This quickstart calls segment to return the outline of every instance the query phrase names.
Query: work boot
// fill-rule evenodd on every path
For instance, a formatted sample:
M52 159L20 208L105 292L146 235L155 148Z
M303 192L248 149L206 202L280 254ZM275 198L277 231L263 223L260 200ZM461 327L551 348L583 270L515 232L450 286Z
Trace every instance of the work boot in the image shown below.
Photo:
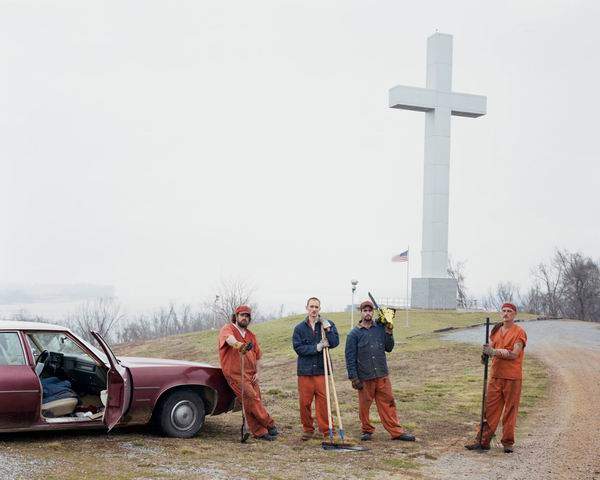
M261 435L263 436L255 437L258 439L268 441L273 441L277 438L276 437L271 435L267 433L268 434Z
M396 437L392 437L392 440L409 441L415 441L415 436L411 434L405 433L401 435Z
M273 426L268 428L268 434L272 436L277 436L279 432L276 426Z
M307 441L313 438L314 436L314 432L304 432L301 437L302 441Z
M360 440L363 441L370 441L372 438L372 433L367 432L363 432L360 437Z
M504 446L504 453L513 453L514 450L513 446Z
M490 450L490 446L488 445L483 445L477 442L476 443L465 445L465 448L468 450L481 452Z

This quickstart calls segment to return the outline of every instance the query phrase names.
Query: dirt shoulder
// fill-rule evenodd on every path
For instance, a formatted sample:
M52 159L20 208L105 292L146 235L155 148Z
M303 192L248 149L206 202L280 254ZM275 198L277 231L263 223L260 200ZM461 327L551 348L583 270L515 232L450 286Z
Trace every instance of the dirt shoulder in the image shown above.
M550 385L548 399L530 420L528 432L520 439L517 431L517 448L514 454L506 455L498 446L487 453L481 454L466 451L459 446L454 447L422 471L428 477L434 479L460 478L479 479L501 478L506 479L566 479L600 479L600 434L600 412L596 402L600 395L600 350L580 347L548 348L543 355L538 353L540 359L547 364L550 374Z

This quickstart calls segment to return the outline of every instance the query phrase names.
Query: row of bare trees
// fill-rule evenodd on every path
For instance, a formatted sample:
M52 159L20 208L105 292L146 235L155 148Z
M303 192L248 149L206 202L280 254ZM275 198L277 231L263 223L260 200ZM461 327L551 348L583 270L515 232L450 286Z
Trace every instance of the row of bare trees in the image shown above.
M581 253L564 250L556 250L553 256L548 262L537 265L532 272L532 284L526 292L522 293L517 285L511 282L501 282L480 300L480 306L486 310L498 310L504 301L517 304L522 311L555 318L570 318L591 321L600 321L600 267L599 263ZM458 282L458 307L465 309L472 308L477 303L475 299L469 296L465 286L464 262L455 262L449 261L448 274Z
M108 297L84 302L73 312L65 316L62 320L55 322L66 326L88 341L94 343L90 331L97 331L108 341L122 343L143 341L172 335L219 328L229 321L236 307L243 304L251 305L253 312L253 323L259 323L275 316L261 314L252 300L255 289L242 279L222 280L217 288L214 299L207 300L195 309L189 304L177 305L173 303L156 309L148 313L139 313L134 316L127 315L122 305L116 298ZM23 312L13 316L14 320L49 322L40 316L33 317Z
M550 317L561 317L572 318L589 321L600 321L600 265L591 258L579 253L572 253L565 250L557 250L551 260L547 263L542 263L533 271L534 283L522 298L522 305L526 311L538 312Z

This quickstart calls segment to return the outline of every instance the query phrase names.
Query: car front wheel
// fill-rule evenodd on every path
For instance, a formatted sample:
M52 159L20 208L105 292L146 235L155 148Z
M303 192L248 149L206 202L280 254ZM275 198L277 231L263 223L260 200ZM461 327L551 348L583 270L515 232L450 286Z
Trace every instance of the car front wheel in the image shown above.
M162 432L168 436L182 438L190 438L196 435L203 426L205 418L205 411L203 401L199 395L190 390L172 392L164 401L160 410L158 419Z

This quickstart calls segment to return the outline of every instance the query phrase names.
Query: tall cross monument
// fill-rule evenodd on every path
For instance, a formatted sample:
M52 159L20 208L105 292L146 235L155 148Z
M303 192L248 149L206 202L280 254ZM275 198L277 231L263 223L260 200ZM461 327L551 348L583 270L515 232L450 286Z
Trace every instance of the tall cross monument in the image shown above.
M428 308L455 309L457 305L457 285L455 280L448 277L447 271L448 259L449 168L451 119L451 115L476 118L485 115L487 99L483 96L452 92L452 35L437 33L427 39L427 63L426 88L397 86L389 90L389 106L393 108L425 112L424 182L423 187L422 267L421 278L412 278L411 307L416 308Z

